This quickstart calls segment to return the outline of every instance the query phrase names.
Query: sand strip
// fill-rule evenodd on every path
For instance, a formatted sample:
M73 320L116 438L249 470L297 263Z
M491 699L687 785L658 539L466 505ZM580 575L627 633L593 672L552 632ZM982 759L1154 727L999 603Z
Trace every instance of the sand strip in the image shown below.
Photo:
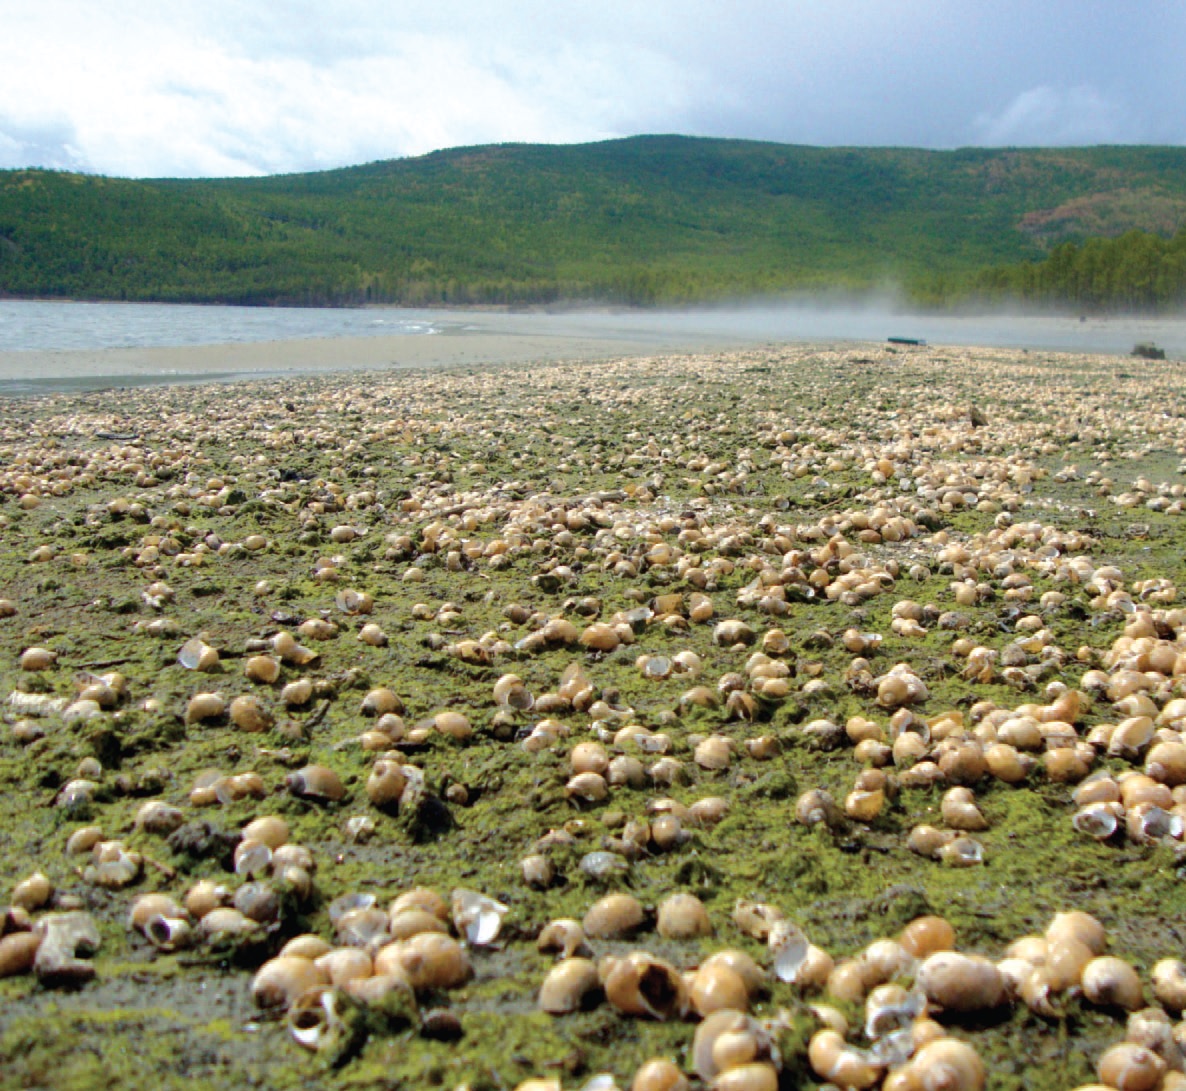
M668 334L618 332L609 337L578 333L541 333L454 331L431 334L270 341L194 346L58 351L0 352L0 394L16 395L63 390L81 390L115 386L231 380L319 372L429 368L544 360L620 358L671 352L714 351L756 343L756 338L675 330Z

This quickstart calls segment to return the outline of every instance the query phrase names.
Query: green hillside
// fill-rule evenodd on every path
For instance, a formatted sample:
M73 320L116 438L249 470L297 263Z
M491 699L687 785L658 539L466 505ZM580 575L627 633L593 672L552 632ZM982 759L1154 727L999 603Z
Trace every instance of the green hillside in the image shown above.
M226 180L129 180L34 170L0 171L0 293L21 296L297 304L531 302L594 299L650 304L826 288L857 290L894 283L925 299L941 300L985 281L981 270L1042 261L1057 244L1137 230L1169 237L1186 224L1186 148L1139 147L1003 150L832 149L679 137L640 137L578 146L503 145L467 148L313 174Z

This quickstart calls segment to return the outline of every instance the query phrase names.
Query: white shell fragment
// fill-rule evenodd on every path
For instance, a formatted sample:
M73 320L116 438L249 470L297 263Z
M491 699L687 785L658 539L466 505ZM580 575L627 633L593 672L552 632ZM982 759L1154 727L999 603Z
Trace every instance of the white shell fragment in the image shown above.
M502 919L508 911L507 906L478 892L462 888L457 888L452 891L451 904L453 921L457 930L471 946L484 946L493 942L497 937L501 928Z
M773 956L773 969L776 977L783 982L794 983L807 960L809 947L809 943L803 932L793 923L784 919L773 921L769 931L768 944Z

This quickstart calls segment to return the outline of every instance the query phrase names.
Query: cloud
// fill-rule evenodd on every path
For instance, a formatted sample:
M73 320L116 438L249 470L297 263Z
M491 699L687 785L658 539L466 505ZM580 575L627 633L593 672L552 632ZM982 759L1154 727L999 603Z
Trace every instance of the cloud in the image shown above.
M90 0L0 0L0 164L69 166L131 176L253 174L319 169L467 144L510 141L568 143L653 131L822 144L904 144L943 148L961 144L1135 142L1186 138L1178 113L1161 107L1186 93L1177 58L1186 42L1186 8L1156 0L1120 12L1104 0L997 0L990 6L978 0L849 0L838 6L796 0L736 0L726 8L712 0L620 0L559 4L552 0L273 0L265 5L233 0L129 0L99 5Z
M0 168L16 168L34 164L53 169L77 170L84 166L78 152L74 128L66 117L17 119L0 113Z
M621 135L654 125L681 109L697 80L644 43L576 42L554 34L545 41L503 31L488 38L443 28L411 29L403 22L372 28L365 19L352 33L329 33L324 41L314 32L328 20L313 15L271 41L260 24L235 25L212 18L167 22L146 18L134 3L120 23L84 14L87 27L65 39L47 56L17 48L8 65L0 65L0 102L28 102L28 88L70 123L69 139L39 143L13 138L2 147L9 164L71 165L123 176L253 174L324 168L463 144L506 141L567 142ZM18 118L7 131L35 127ZM30 41L37 28L25 25Z
M1123 142L1126 118L1120 106L1089 85L1062 89L1046 86L1037 86L1021 92L998 113L980 113L975 120L977 142L989 145L1007 145L1068 146Z

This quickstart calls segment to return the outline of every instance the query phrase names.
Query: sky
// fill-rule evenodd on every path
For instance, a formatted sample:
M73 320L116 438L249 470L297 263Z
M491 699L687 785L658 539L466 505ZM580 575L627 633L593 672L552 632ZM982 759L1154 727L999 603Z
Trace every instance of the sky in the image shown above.
M132 177L257 175L319 170L465 145L504 142L573 143L652 133L742 138L815 145L888 145L928 147L1186 143L1186 2L1172 0L431 0L0 0L0 168L39 166Z

